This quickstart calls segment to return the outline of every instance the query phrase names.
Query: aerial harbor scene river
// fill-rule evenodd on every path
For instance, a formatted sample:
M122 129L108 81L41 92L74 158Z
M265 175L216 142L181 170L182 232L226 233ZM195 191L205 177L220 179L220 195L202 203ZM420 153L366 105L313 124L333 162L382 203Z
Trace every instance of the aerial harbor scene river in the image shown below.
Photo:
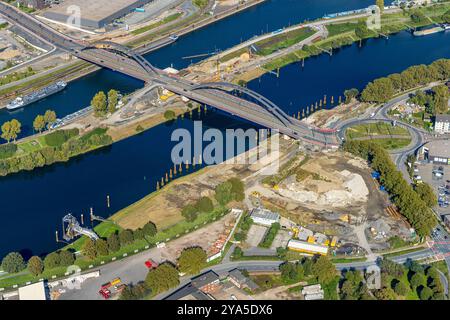
M99 217L107 218L155 191L157 187L156 183L172 166L171 151L176 143L170 140L174 129L183 128L193 132L194 120L202 120L204 128L216 128L222 131L229 128L258 128L263 127L218 109L201 107L190 116L186 115L157 125L149 129L100 149L72 158L66 162L19 172L0 178L0 218L0 258L12 251L17 251L27 258L48 253L66 246L55 241L55 231L61 230L61 218L69 212L78 217L82 214L87 218L91 207ZM277 70L259 75L247 83L247 87L271 100L288 115L296 115L326 96L336 98L343 95L344 91L353 88L361 90L371 81L395 73L399 73L411 66L431 63L441 58L450 58L450 31L433 33L425 36L414 36L410 30L404 30L385 37L369 38L333 50L331 55L325 52L284 66ZM313 21L331 13L365 8L373 4L373 0L267 0L255 6L179 37L175 42L144 55L151 64L161 69L171 67L180 70L199 63L201 59L185 59L201 53L223 51L250 39L256 35L261 35L307 21ZM60 119L90 105L92 97L99 91L117 90L122 94L130 94L144 87L144 81L104 68L68 82L64 90L23 108L12 111L0 108L0 124L13 119L19 120L23 124L19 139L35 134L33 120L48 109L53 109ZM328 103L327 109L331 109L337 105ZM202 166L198 166L186 173L190 173Z

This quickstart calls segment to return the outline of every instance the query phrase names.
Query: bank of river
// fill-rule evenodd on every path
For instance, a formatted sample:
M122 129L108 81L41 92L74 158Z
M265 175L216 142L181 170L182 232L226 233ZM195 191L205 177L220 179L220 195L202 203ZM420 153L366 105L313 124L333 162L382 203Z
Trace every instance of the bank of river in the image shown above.
M55 249L59 246L54 241L54 231L60 226L62 216L69 212L75 214L88 213L89 207L93 206L97 214L106 217L136 201L155 190L156 180L163 176L170 167L170 153L174 143L169 141L173 130L180 127L192 130L193 123L187 118L157 126L143 133L121 141L107 148L75 158L66 163L22 173L0 179L0 192L2 199L0 234L0 257L12 250L22 250L26 255L43 253ZM303 70L296 64L283 68L279 80L269 74L250 83L250 87L272 99L284 109L290 112L321 98L323 94L334 95L342 94L343 90L352 87L361 87L374 78L402 70L410 65L429 62L442 57L450 57L450 34L437 34L426 37L414 38L405 32L392 37L387 41L383 39L371 39L361 48L355 45L341 49L332 57L324 55L309 59ZM88 80L93 87L90 94L85 96L81 87L78 94L80 99L90 100L91 95L98 90L98 85L104 86L105 90L121 84L126 88L140 87L142 83L105 70L76 81ZM249 128L249 124L219 112L208 111L207 115L202 117L205 127L223 128ZM111 196L111 207L106 209L106 194ZM55 96L63 101L62 94L70 94L69 87L66 92ZM73 109L76 102L66 98L67 102ZM105 79L94 78L103 71ZM35 108L23 110L24 115Z

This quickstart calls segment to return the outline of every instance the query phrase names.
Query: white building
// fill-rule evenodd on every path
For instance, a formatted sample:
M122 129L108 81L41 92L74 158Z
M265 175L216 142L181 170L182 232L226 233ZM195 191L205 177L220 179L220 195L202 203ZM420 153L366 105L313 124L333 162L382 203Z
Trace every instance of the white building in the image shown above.
M450 115L436 115L435 124L434 129L436 133L444 134L449 133L450 133Z
M48 294L47 296L47 291L43 281L41 281L36 283L22 287L21 286L18 290L19 296L19 300L47 300Z
M287 246L289 250L305 253L310 254L314 254L327 255L328 251L328 247L323 245L318 244L310 243L303 241L296 240L290 239Z
M271 212L270 210L259 208L254 208L251 213L251 217L254 223L266 226L270 226L274 223L279 223L280 219L280 215L277 213Z

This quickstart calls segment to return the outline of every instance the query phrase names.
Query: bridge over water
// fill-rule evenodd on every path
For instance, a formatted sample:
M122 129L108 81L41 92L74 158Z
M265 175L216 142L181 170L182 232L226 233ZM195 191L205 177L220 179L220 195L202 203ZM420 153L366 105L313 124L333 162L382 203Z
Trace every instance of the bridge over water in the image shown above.
M306 124L290 116L268 99L261 95L247 88L224 82L197 84L177 76L170 75L155 67L139 54L127 47L113 42L104 41L91 44L86 42L75 40L55 30L42 22L35 17L27 14L4 2L0 2L0 13L8 20L47 42L83 60L127 75L141 80L147 83L155 83L168 90L203 104L216 108L271 129L277 129L281 133L300 140L326 147L337 146L339 143L335 132L324 131ZM240 96L233 95L233 92L240 92ZM243 96L249 98L244 100Z

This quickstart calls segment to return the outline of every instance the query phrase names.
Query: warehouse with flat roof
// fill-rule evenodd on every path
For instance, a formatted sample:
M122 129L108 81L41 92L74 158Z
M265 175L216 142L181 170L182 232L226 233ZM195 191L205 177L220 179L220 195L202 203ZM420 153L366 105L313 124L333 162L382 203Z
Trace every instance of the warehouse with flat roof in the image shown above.
M435 141L432 141L426 144L421 148L421 152L428 161L432 163L439 164L450 165L450 140L439 140Z
M80 26L75 26L82 28L97 29L101 28L117 19L126 15L133 11L135 9L148 3L153 0L116 0L112 1L108 0L98 0L94 1L90 0L65 0L59 4L53 6L43 12L42 16L50 20L69 25L73 25L74 17L73 19L75 13L80 12Z

